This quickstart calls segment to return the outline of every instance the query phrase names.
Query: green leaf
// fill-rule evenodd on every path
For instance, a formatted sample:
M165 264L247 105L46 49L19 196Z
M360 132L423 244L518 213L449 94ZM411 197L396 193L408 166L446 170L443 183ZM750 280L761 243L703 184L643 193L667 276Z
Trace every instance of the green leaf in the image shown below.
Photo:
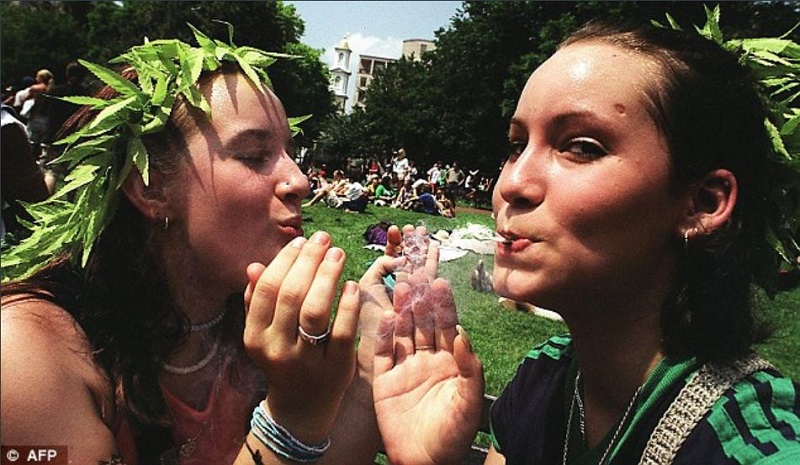
M122 94L127 96L139 94L140 92L139 88L131 82L125 79L114 71L99 65L83 60L77 60L88 69L103 82Z
M302 134L302 128L299 127L299 124L311 118L313 116L309 114L310 115L306 115L295 117L288 117L288 123L291 131L292 137L296 136L298 134Z
M775 125L771 122L769 120L765 120L765 125L768 134L771 141L776 154L781 156L786 159L790 159L792 158L786 149L784 145L783 140L779 131Z
M191 24L187 23L194 35L195 39L202 49L203 49L208 53L213 53L215 46L214 42L207 36Z
M675 19L668 13L666 13L666 17L669 24L672 29L677 30L681 30L681 28Z
M213 20L214 22L226 25L227 26L228 34L228 41L231 46L234 47L233 36L234 29L232 24L230 22L219 20Z
M110 129L117 125L121 121L125 121L127 114L130 113L130 105L137 100L136 96L132 96L121 100L103 109L89 124L87 132L91 132L97 129Z
M130 139L128 150L129 158L133 163L141 174L144 184L149 186L149 167L147 150L139 137L134 137ZM124 176L121 176L121 182L127 174L124 172Z
M168 79L164 76L158 76L156 79L156 84L154 87L152 98L151 100L153 105L160 105L163 103L167 93L168 85Z
M96 109L102 108L108 105L108 100L93 97L85 96L67 96L63 97L49 96L48 97L60 100L74 104L82 106L86 106L87 105L92 106Z
M159 131L165 127L170 115L171 105L169 106L156 107L155 114L150 117L150 120L141 127L141 135Z
M254 85L258 89L262 92L265 92L261 84L260 78L254 69L243 58L238 55L233 55L248 78Z

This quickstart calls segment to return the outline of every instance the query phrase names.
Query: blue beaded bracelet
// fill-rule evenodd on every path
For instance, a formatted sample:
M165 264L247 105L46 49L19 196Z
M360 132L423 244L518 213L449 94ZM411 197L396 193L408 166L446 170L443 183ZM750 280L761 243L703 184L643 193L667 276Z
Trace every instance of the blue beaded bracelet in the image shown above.
M320 459L330 446L330 438L326 438L322 443L315 445L308 445L297 439L287 430L272 419L260 403L254 410L251 422L251 427L253 435L272 451L278 455L292 461L302 463L309 463Z

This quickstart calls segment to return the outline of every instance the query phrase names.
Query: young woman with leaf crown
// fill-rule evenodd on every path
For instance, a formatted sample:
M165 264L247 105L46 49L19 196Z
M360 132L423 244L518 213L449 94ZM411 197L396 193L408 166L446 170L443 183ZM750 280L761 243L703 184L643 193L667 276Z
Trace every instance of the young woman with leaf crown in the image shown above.
M798 167L798 45L782 38L723 42L714 10L701 34L651 26L624 26L595 22L574 33L529 78L509 127L511 151L496 185L493 202L499 240L496 248L493 287L500 295L559 311L571 334L554 338L529 352L490 412L493 443L485 464L709 464L800 463L800 409L798 385L751 351L763 334L755 314L755 285L772 293L781 270L797 270L800 179ZM381 318L375 363L374 393L379 426L390 463L455 465L465 453L477 427L481 408L482 376L474 354L462 343L423 347L417 337L429 331L408 321L399 310ZM749 55L767 93L759 94L752 73L731 50Z
M370 386L372 346L365 337L357 364L354 348L360 303L358 287L350 281L342 288L336 316L328 326L345 256L323 231L303 239L300 202L308 193L308 182L292 159L292 134L299 119L287 119L280 101L269 88L265 68L278 57L249 47L237 47L210 39L195 29L198 48L176 40L156 40L133 48L113 61L128 66L121 74L90 63L83 63L108 86L96 96L67 99L86 106L68 122L67 149L59 161L70 167L65 186L49 200L29 207L37 222L29 238L3 254L4 282L2 302L2 424L4 445L66 446L70 463L179 463L183 464L284 463L287 459L328 463L371 463L378 444Z

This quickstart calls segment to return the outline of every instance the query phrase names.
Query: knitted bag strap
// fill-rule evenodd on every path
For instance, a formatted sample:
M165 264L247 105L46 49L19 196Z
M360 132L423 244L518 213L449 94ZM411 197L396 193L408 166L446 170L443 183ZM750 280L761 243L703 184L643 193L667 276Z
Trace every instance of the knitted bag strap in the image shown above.
M641 465L667 465L672 463L685 439L718 399L736 382L757 371L774 368L771 364L757 355L753 353L724 364L706 363L681 390L662 417L648 440L639 463Z

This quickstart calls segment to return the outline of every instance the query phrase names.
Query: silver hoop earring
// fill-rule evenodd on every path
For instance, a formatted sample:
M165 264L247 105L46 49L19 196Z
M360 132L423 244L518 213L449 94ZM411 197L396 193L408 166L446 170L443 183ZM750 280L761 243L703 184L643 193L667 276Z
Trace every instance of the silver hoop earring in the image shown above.
M687 254L688 253L689 243L689 236L690 230L688 227L684 232L683 238L684 240L684 250Z
M169 217L165 215L164 220L163 227L161 228L165 231L168 230L169 226Z

